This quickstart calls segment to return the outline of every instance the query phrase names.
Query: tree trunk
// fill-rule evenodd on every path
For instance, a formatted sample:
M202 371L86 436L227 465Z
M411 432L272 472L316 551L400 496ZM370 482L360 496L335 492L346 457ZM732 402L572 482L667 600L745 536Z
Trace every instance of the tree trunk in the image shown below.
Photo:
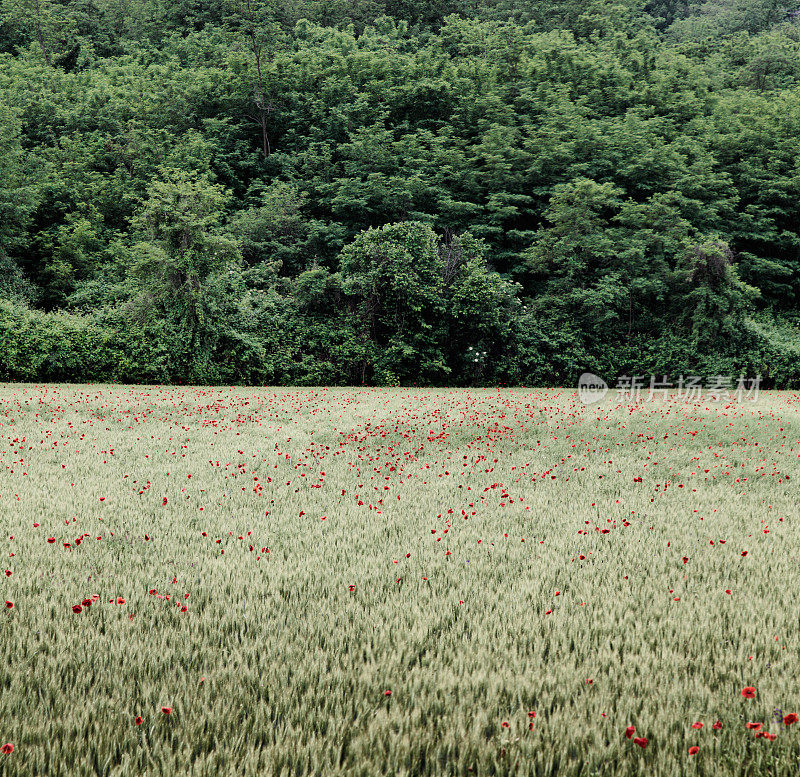
M246 15L249 23L248 34L250 41L250 45L254 58L256 69L255 97L254 101L258 110L258 122L260 126L262 135L262 152L265 158L270 155L271 149L267 129L267 119L270 109L266 106L263 83L262 62L262 48L256 36L255 25L251 0L246 0Z
M41 19L41 12L39 0L35 0L35 14L34 21L37 39L47 64L52 66L52 59L45 42Z

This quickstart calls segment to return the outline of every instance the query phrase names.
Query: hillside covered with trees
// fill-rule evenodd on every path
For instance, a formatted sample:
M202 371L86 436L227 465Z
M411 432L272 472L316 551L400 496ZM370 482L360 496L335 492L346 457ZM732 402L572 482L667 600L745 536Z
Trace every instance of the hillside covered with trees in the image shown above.
M51 380L287 384L572 384L585 368L611 379L622 374L761 374L767 386L798 387L800 380L800 34L797 7L774 0L165 0L0 0L0 380Z

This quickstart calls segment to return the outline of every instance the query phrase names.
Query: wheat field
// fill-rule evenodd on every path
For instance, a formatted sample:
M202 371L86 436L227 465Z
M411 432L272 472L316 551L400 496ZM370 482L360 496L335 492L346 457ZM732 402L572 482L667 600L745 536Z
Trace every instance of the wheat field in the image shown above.
M316 389L2 385L0 389L0 603L0 775L583 775L779 775L800 775L800 671L799 394L763 392L756 402L680 402L671 397L631 405L614 396L586 408L573 390L487 389Z

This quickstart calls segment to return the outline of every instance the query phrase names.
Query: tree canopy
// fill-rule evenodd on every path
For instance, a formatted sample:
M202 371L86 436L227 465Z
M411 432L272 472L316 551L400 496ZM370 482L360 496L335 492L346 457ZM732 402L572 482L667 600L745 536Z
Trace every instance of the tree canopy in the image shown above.
M560 384L588 369L611 378L624 373L763 374L767 386L800 386L800 28L793 7L770 0L558 0L546 3L523 0L192 0L0 0L0 378L18 380L43 379L276 383Z

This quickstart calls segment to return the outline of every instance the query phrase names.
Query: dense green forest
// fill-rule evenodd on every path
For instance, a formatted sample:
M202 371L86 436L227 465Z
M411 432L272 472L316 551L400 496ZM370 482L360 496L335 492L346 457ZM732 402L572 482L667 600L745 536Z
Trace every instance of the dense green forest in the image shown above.
M0 0L0 379L210 383L434 385L571 384L585 368L611 379L623 374L763 375L763 386L800 386L800 22L789 0L170 0Z

